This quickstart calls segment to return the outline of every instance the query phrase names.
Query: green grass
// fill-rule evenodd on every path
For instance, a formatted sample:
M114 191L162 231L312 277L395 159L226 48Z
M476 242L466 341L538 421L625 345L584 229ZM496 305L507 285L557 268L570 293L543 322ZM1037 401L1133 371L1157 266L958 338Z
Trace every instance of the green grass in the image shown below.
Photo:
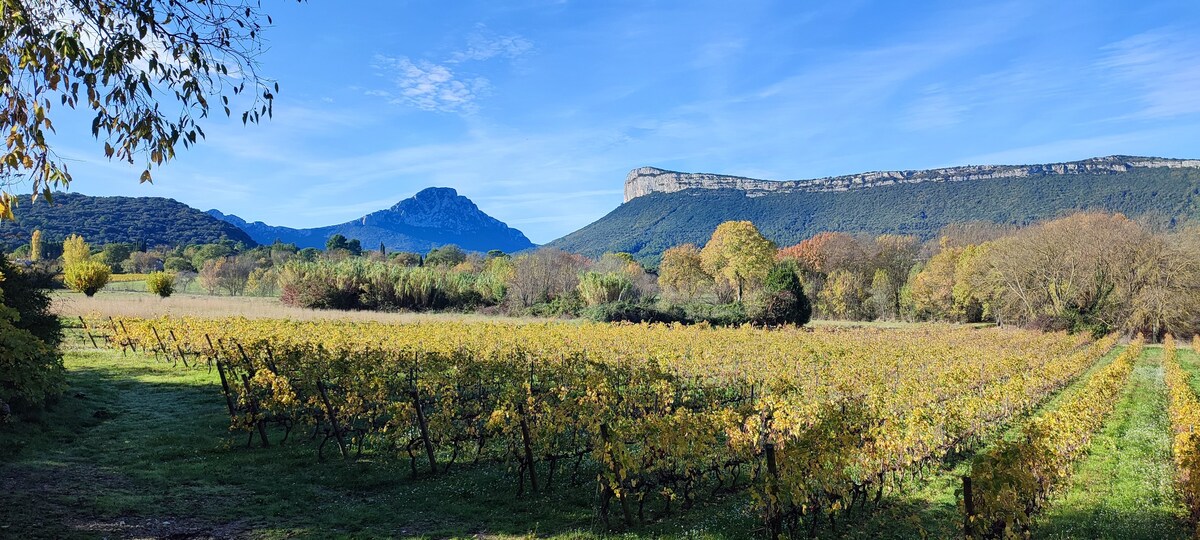
M66 358L71 386L63 399L34 421L7 425L0 432L0 493L8 494L0 514L0 537L53 538L195 535L267 538L388 537L411 538L598 538L602 537L741 538L757 523L746 496L738 495L700 504L672 520L643 525L625 533L601 533L593 512L596 489L594 481L573 488L560 481L549 495L515 497L514 474L498 464L465 467L437 477L412 479L405 459L318 462L315 443L304 440L266 449L246 447L243 433L231 434L215 373L173 368L142 356L98 351L70 351Z
M1186 515L1173 489L1174 470L1171 457L1170 426L1166 411L1167 397L1160 358L1161 348L1147 348L1136 365L1121 400L1101 431L1092 439L1087 456L1079 463L1069 484L1038 519L1033 532L1034 538L1058 539L1075 538L1104 539L1152 539L1187 538L1189 534L1183 520Z
M469 466L438 477L411 479L407 460L366 457L355 462L317 461L316 446L301 433L294 442L266 449L245 447L245 434L230 432L215 373L170 367L138 354L124 357L118 352L72 349L67 354L70 388L61 400L38 418L0 427L0 493L12 494L0 511L0 538L66 538L194 536L272 538L524 538L585 539L608 538L683 538L728 539L754 537L759 524L746 494L723 496L665 520L645 524L624 532L607 532L594 520L595 486L593 481L574 488L559 482L552 494L516 497L513 472L498 465ZM1043 516L1035 533L1036 538L1183 538L1181 511L1172 493L1165 396L1156 349L1151 349L1138 365L1122 400L1068 487ZM959 490L974 451L983 444L904 482L900 489L888 490L880 504L842 516L835 528L823 523L818 538L952 538L960 535ZM1196 356L1181 349L1185 366L1200 371ZM1051 408L1072 390L1068 388L1040 409ZM1096 370L1116 356L1116 350L1091 369ZM1009 436L1022 417L998 436ZM72 333L72 345L80 344L79 334Z
M958 506L961 498L962 477L970 474L972 459L976 453L985 450L993 440L1018 436L1022 427L1029 418L1055 408L1082 386L1092 374L1107 365L1118 356L1124 347L1116 347L1073 381L1070 385L1055 394L1034 410L1009 420L1006 426L990 438L951 456L903 483L898 490L889 490L875 510L851 515L849 521L839 529L823 528L817 536L824 538L883 539L941 538L956 538L962 536L962 513Z

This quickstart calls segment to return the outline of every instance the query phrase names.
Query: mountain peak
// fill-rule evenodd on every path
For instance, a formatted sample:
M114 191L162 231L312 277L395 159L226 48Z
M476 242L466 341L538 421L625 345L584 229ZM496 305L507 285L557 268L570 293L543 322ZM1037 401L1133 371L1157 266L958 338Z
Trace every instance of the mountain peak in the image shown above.
M485 251L496 249L511 252L525 249L535 246L521 232L484 213L468 198L449 187L428 187L386 209L373 212L350 222L311 229L294 229L268 226L260 222L249 223L236 216L210 211L210 215L237 225L261 242L269 243L275 239L296 243L300 247L323 247L327 238L334 234L360 240L363 246L375 247L381 243L390 249L422 252L448 244L456 244L468 250Z
M428 187L416 193L413 197L418 199L429 198L451 198L459 196L457 192L454 188L445 187Z
M368 214L361 219L362 225L403 225L416 227L444 229L462 233L469 230L496 227L506 227L503 223L482 212L471 200L458 194L453 188L441 187L430 187L420 191L410 198L402 200L388 209Z

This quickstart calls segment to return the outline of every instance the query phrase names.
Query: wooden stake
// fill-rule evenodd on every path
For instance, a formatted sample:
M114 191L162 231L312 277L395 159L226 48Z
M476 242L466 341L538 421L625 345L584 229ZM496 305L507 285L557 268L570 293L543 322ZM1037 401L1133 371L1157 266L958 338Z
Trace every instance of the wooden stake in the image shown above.
M344 460L349 456L343 438L341 429L337 419L335 411L328 398L326 388L322 381L318 379L317 387L330 420L338 445L340 452Z
M256 419L256 427L260 436L264 448L270 446L269 440L265 428L265 423L261 418L257 418L259 415L259 409L256 400L253 395L248 376L244 372L241 376L247 395L247 402L249 406L250 412Z
M136 353L137 351L136 347L133 342L133 341L129 336L129 334L124 324L123 320L119 322L122 332L126 335L128 344L131 350Z
M964 521L964 532L965 538L970 539L974 537L972 523L975 512L972 485L972 480L970 476L962 476L965 512Z
M92 344L93 348L99 348L96 344L95 338L91 332L86 322L82 316L79 316L79 319L83 328L85 331Z
M187 361L186 355L182 349L177 338L176 338L172 329L168 329L169 336L180 358L186 367L191 368Z
M520 425L524 448L525 459L529 473L531 483L532 491L536 493L540 492L535 466L530 433L526 416L524 403L518 404L518 411L520 419Z
M226 375L225 371L220 360L217 350L214 348L211 340L207 334L205 334L206 340L216 359L217 367L228 408L231 419L236 417L236 409L232 399L231 392Z
M170 360L174 366L174 359L167 350L160 336L155 327L151 326L152 332L166 360ZM157 350L156 355L157 357Z

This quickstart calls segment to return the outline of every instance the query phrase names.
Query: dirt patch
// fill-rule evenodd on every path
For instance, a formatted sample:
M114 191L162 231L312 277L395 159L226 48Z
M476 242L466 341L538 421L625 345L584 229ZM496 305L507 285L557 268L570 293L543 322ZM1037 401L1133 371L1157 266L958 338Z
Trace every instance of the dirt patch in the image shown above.
M91 498L97 492L137 492L137 487L125 477L85 464L44 462L35 464L7 464L0 466L0 493L17 494L21 497L18 506L36 509L36 516L28 515L14 527L44 532L56 537L53 531L89 533L108 538L143 539L230 539L247 537L253 528L249 523L239 521L217 524L194 518L124 516L109 518L90 516ZM0 528L0 537L19 531L6 526Z
M37 465L25 464L6 464L0 467L0 493L21 493L39 497L44 500L53 499L57 496L77 498L80 494L99 490L122 489L130 487L132 482L119 475L91 466L67 463L42 463Z
M223 540L247 537L251 528L246 522L235 522L217 525L190 518L175 518L167 517L151 518L125 517L106 520L94 520L71 523L72 528L79 531L99 533L127 539Z

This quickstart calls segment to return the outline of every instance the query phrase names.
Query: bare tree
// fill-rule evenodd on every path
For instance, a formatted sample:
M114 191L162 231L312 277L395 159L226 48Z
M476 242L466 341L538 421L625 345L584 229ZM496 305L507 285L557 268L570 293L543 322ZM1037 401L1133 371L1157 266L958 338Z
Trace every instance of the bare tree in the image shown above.
M510 301L521 307L527 307L540 302L544 302L572 292L578 287L579 273L590 264L586 257L551 248L542 248L532 253L520 255L513 260L513 271L508 286Z

